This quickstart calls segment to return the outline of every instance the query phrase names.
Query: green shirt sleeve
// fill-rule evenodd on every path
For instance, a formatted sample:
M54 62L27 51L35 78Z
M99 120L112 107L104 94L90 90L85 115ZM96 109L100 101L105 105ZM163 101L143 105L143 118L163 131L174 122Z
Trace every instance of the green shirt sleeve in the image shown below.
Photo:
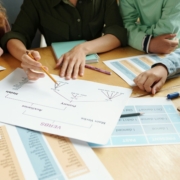
M128 34L128 44L134 48L142 51L143 49L142 44L143 40L146 35L146 33L142 31L140 26L137 22L139 15L137 10L133 3L133 1L129 0L131 1L124 0L120 0L120 11L122 15L123 20L125 28L127 28Z
M176 0L170 1L171 0L155 1L157 0L151 1L152 6L144 6L143 1L141 0L137 1L131 0L120 0L120 12L121 12L124 24L128 31L128 44L134 48L135 48L142 51L143 49L143 41L146 35L158 36L159 35L171 33L176 33L178 38L180 39L180 25L179 21L180 17L180 0ZM136 22L139 17L141 22L138 23ZM145 3L148 5L148 2Z
M116 0L107 0L105 10L106 8L106 12L104 18L105 25L104 30L104 34L111 34L117 37L120 41L123 47L127 45L127 31L124 27L123 23L122 18L119 12L117 2Z

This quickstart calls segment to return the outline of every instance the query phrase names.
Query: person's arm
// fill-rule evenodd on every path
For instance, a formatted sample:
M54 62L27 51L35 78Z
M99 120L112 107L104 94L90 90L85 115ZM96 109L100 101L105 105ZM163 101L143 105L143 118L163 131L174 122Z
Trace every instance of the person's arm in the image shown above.
M8 21L7 18L5 11L5 10L1 5L0 3L0 40L4 35L4 34L10 31L10 26ZM0 46L0 57L2 55L4 51L3 50Z
M134 1L128 0L119 0L119 6L123 21L125 28L127 28L128 34L128 44L132 47L139 50L143 51L142 44L143 41L146 35L146 34L141 28L139 24L137 21L139 17L138 11L134 5Z
M17 59L21 61L21 67L23 68L27 75L29 79L34 80L35 80L41 77L44 77L44 73L38 73L34 71L39 71L41 70L40 66L42 64L32 59L26 54L27 48L30 48L32 40L33 39L37 29L39 22L38 15L35 7L34 6L33 1L25 0L21 8L21 10L15 22L12 27L12 30L4 35L1 40L1 42L3 49L8 50L11 55L13 56ZM37 61L38 60L40 59L40 54L36 51L30 51Z
M144 72L137 76L134 80L135 84L142 90L149 92L150 92L153 94L160 90L160 89L163 85L165 83L166 79L171 78L177 74L180 74L180 49L177 49L176 51L168 55L167 56L164 60L159 62L159 63L154 64L150 70Z
M32 80L36 80L45 76L44 73L40 72L34 72L37 71L41 71L41 68L42 64L38 62L39 59L41 58L39 53L37 51L29 50L27 50L25 46L20 40L16 39L10 39L7 43L7 48L12 55L17 59L21 61L21 66L24 70L28 77L28 79ZM33 60L34 59L30 58L27 54L27 51L29 51L32 55L37 61Z
M151 25L141 24L141 22L137 24L137 19L143 15L138 14L138 10L135 4L136 3L135 1L127 0L120 0L120 9L123 19L124 24L128 31L128 41L129 45L136 49L147 52L149 51L149 46L152 36L156 37L160 35L170 34L168 35L179 33L178 38L180 38L180 33L179 31L180 27L180 23L178 23L180 18L180 1L177 0L171 1L164 0L163 5L161 6L156 4L155 0L154 3L154 9L148 9L148 7L147 6L144 10L144 16L146 16L146 12L147 13L150 18L151 16L149 15L151 12L157 13L157 17L153 17L155 22ZM165 38L161 40L163 41L168 40L164 42L166 47L169 48L168 45L170 46L172 41L168 41L169 40ZM147 19L147 22L152 22L152 19L150 20ZM158 18L159 15L159 20L154 18ZM158 8L159 12L156 12ZM166 48L164 51L167 52ZM152 52L155 53L157 52Z
M36 8L34 4L35 1L33 0L25 0L22 5L21 8L20 12L17 17L12 27L11 31L5 34L1 41L2 47L6 50L8 50L6 46L8 41L11 39L17 39L21 41L26 47L26 48L30 48L31 46L31 44L36 32L39 25L39 16Z
M104 36L98 38L90 41L88 41L75 47L61 57L56 65L56 67L58 67L62 65L60 75L62 77L66 76L66 80L71 78L76 79L78 74L82 77L84 73L85 57L86 55L94 53L99 53L108 51L120 46L126 46L127 42L127 37L126 30L123 26L122 19L121 19L116 0L107 0L106 3L105 9L104 22L105 26L103 30Z
M79 45L76 46L68 52L61 56L56 65L56 68L62 65L60 75L62 77L66 76L66 79L70 79L72 75L73 80L74 79L76 79L78 74L81 76L83 76L84 72L85 60L86 55L90 54L103 52L108 51L117 47L120 46L120 41L114 35L108 34L101 37L91 41L88 41ZM63 61L63 65L62 63Z

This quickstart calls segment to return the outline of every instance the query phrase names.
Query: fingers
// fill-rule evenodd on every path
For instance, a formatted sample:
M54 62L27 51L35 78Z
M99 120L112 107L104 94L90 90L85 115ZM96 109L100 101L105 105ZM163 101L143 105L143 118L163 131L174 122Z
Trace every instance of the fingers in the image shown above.
M40 56L40 55L38 51L30 51L32 55L34 58L35 59L38 61L38 59L39 61L41 57Z
M31 58L28 54L24 54L21 59L22 60L21 65L21 66L24 70L27 75L29 80L36 80L45 76L44 73L40 72L36 72L39 71L41 71L42 64L39 62L35 60L39 60L41 58L39 52L35 51L29 51L34 59Z
M64 60L61 68L60 75L62 77L64 77L66 73L67 68L69 63L68 60ZM66 76L67 79L70 79L70 77ZM70 73L70 68L72 68L72 66L70 66L69 71Z
M24 69L25 72L29 80L36 80L40 78L42 78L46 75L44 73L36 72L32 71L34 70L28 69Z
M144 85L145 80L146 82L147 77L142 75L144 74L142 72L141 74L137 76L134 80L135 84L142 90L144 91L145 90Z
M85 62L84 60L80 66L79 71L79 75L82 76L84 75L84 72Z
M176 39L174 40L170 40L170 43L171 47L177 47L179 43L180 42Z
M134 80L135 84L142 90L149 92L152 92L150 93L155 94L162 86L165 82L168 74L166 67L164 67L164 65L159 64L161 65L157 65L153 68L149 70L144 72L137 76Z
M135 84L142 90L144 91L151 92L153 84L154 84L154 79L151 75L150 77L147 73L143 73L141 74L136 78L134 80Z
M177 36L175 35L177 34L163 34L165 35L161 35L166 39L171 39Z
M73 79L75 79L79 76L77 75L83 76L84 72L85 61L85 57L83 56L76 56L78 57L67 55L66 54L64 55L59 59L58 63L57 63L55 68L60 67L61 67L60 75L61 77L65 77L68 80L72 78Z
M155 84L154 85L152 89L152 93L153 95L157 93L155 92L158 92L161 88L165 82L164 81L162 78L160 81L159 81Z
M63 60L63 56L61 56L58 60L54 69L56 69L60 67L61 67L62 62Z
M22 57L21 67L24 69L30 69L37 70L37 71L41 70L41 68L42 64L37 61L36 61L30 57L26 54L25 53ZM34 51L35 57L40 59L40 55L37 54L40 54L35 52Z

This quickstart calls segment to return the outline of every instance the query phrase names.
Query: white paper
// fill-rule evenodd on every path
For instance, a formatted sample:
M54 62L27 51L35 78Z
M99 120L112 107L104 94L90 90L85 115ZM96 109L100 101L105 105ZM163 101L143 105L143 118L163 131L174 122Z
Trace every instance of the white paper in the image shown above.
M7 69L1 66L0 67L0 71Z
M0 86L1 91L0 96L1 121L7 123L36 130L69 137L90 142L101 144L105 144L108 140L111 134L130 95L132 90L125 88L80 80L65 80L57 76L53 76L59 83L59 87L55 89L54 86L54 82L47 76L34 82L29 82L23 70L17 69L7 77L1 81Z
M169 144L180 144L180 115L177 111L172 102L172 101L164 97L157 98L129 98L128 102L123 110L123 114L131 113L142 112L143 114L139 116L135 116L127 117L120 118L107 144L106 145L90 144L89 145L94 148L111 147L115 147L138 146L156 145Z
M148 54L144 55L128 57L124 58L116 59L114 60L104 61L105 64L116 73L123 79L131 86L135 86L134 79L136 77L141 73L150 69L153 64L158 63L161 61L169 61L169 58L173 58L174 57L176 58L176 60L180 53L180 49L176 49L175 51L167 55ZM171 78L179 76L180 74L176 74Z
M65 180L69 179L76 180L90 180L94 179L103 180L111 180L112 178L108 172L89 146L85 142L72 140L68 138L47 134L43 134L38 132L26 129L13 126L5 125L0 123L0 165L1 178L5 180L17 179L36 180L40 179L47 180Z

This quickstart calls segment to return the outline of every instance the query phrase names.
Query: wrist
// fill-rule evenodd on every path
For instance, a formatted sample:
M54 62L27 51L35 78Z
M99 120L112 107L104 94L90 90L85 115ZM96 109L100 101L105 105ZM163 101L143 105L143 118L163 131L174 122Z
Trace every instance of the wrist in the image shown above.
M153 66L154 69L155 67L158 68L159 71L159 68L165 71L167 76L168 76L169 73L167 67L163 64L159 63Z
M84 51L82 52L86 55L90 54L90 50L86 42L81 44L80 44L76 46L77 49L81 51Z
M149 47L151 40L153 37L152 35L147 35L144 37L143 44L143 50L145 53L149 53L150 52Z

